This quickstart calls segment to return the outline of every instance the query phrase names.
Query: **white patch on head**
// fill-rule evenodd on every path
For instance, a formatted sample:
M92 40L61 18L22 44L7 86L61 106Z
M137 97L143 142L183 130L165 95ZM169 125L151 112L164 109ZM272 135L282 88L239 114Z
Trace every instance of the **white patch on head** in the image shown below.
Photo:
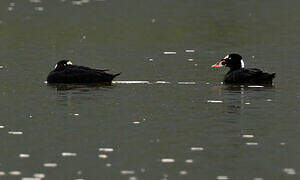
M229 55L228 55L223 58L224 59L228 59L229 57Z
M72 63L73 62L69 61L68 60L67 65L72 65Z
M58 65L56 63L55 68L56 69Z
M240 62L241 62L241 68L244 68L245 66L245 64L242 58Z

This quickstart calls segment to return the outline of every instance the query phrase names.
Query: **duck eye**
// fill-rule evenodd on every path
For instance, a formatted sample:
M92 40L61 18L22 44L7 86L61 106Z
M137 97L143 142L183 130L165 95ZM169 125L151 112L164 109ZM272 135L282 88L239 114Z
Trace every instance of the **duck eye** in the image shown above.
M225 65L226 63L227 62L223 61L222 60L221 65Z

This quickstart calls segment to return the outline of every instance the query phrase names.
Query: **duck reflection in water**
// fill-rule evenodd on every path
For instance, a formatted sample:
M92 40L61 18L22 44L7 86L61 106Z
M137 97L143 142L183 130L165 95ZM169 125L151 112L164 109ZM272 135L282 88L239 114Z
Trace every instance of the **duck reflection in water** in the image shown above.
M274 88L272 85L266 85L262 86L254 85L219 85L217 86L213 86L213 91L214 91L218 94L219 98L217 99L222 99L224 103L225 107L224 112L230 114L234 113L238 114L242 114L245 109L252 103L250 101L263 99L264 101L268 99L274 99L269 95L273 96ZM255 108L255 106L251 106L251 108Z
M101 89L103 90L107 89L111 89L115 87L109 84L103 83L99 83L97 84L48 84L46 85L57 90L58 91L78 90L80 92L88 92L97 90Z

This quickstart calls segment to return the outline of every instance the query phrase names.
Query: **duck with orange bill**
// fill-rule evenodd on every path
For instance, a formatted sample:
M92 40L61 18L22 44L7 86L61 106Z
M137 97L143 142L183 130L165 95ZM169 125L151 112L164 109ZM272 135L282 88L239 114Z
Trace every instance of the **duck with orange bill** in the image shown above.
M224 78L224 83L229 84L272 84L272 82L275 77L275 73L268 73L256 68L245 68L245 64L243 59L241 55L232 53L226 56L215 64L210 67L216 68L223 67L227 67L230 69L227 73Z

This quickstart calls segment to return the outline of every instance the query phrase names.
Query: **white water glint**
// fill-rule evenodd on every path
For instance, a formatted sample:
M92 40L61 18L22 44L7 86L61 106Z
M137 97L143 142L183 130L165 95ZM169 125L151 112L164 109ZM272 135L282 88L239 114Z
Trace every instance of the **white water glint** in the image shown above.
M60 154L65 157L72 156L77 156L77 154L76 153L68 152L64 152Z
M184 51L187 53L194 53L196 51L192 49L188 49Z
M44 7L34 7L34 10L37 11L44 11Z
M99 151L108 152L113 152L115 150L112 148L99 148Z
M178 173L181 175L186 175L187 173L188 172L183 170Z
M177 52L169 51L165 51L164 54L167 55L175 55L176 53Z
M31 156L28 154L19 154L19 157L22 158L29 158Z
M113 84L150 84L150 82L148 81L112 81Z
M30 3L41 3L41 0L29 0Z
M220 180L226 180L230 179L226 176L222 176L224 175L220 176L216 176L218 177L215 179Z
M45 174L41 173L37 173L33 174L33 177L40 178L40 179L45 178Z
M178 84L185 85L195 85L197 83L195 82L178 82Z
M98 157L102 159L106 159L108 156L105 154L99 154Z
M286 174L291 175L295 175L296 173L295 169L291 168L284 168L283 170Z
M255 136L250 134L249 134L245 134L241 136L244 138L253 138Z
M185 162L188 163L193 163L193 159L186 159Z
M203 151L205 149L202 147L191 147L191 151Z
M57 167L57 163L44 163L44 167Z
M20 171L10 171L9 174L14 176L18 176L22 174L21 173Z
M246 145L249 146L257 146L259 144L256 142L247 142Z
M136 173L132 170L121 170L121 174L126 175L133 174Z
M165 158L161 159L161 162L164 163L174 163L175 161L175 159L169 158Z
M22 177L22 180L42 180L40 178L32 177Z
M24 133L20 131L9 131L8 134L17 135L22 135Z
M223 103L223 101L217 100L207 100L208 103Z
M254 88L261 88L265 86L254 85L251 85L247 87Z
M170 84L170 82L166 81L157 81L154 83L159 84Z

